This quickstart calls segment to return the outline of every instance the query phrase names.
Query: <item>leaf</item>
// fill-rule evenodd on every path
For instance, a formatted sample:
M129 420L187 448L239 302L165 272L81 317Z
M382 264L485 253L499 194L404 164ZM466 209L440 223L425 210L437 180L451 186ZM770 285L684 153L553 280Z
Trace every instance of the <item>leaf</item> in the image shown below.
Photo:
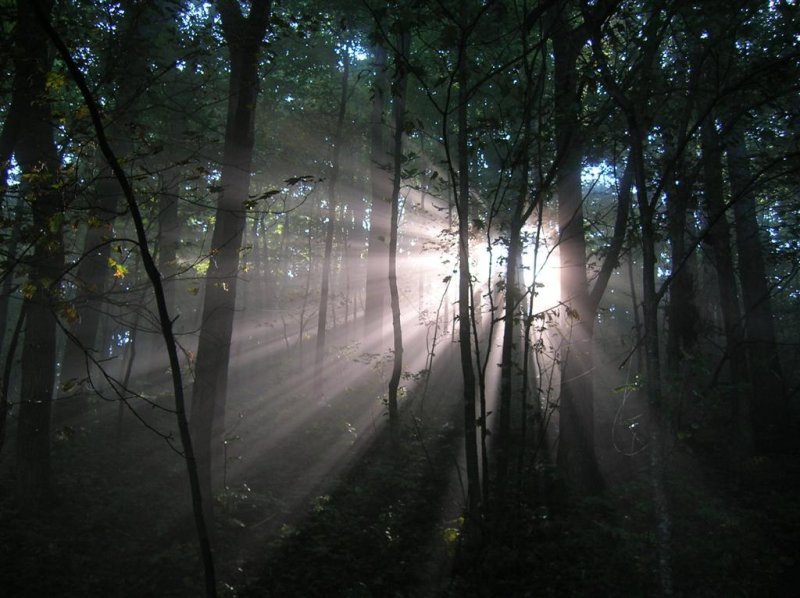
M61 391L65 393L69 392L78 386L82 381L77 378L72 378L61 384Z
M24 298L29 300L33 298L36 293L37 289L36 285L30 282L25 282L21 287L21 292Z
M107 262L110 267L114 270L113 276L116 278L121 279L125 277L128 273L128 268L123 264L119 262L113 258L109 257Z
M80 316L77 310L73 305L69 304L63 304L60 308L59 312L61 316L65 320L70 323L74 323L80 320Z
M104 224L96 215L92 215L88 218L87 223L88 227L92 229L103 228Z
M56 91L64 87L65 83L65 78L64 74L57 72L51 71L47 73L45 85L48 92Z
M60 212L57 212L50 217L48 221L48 228L52 234L57 234L61 229L64 219L64 214Z
M460 530L456 528L445 528L442 533L443 533L443 537L444 541L450 544L455 543L458 539L460 535Z

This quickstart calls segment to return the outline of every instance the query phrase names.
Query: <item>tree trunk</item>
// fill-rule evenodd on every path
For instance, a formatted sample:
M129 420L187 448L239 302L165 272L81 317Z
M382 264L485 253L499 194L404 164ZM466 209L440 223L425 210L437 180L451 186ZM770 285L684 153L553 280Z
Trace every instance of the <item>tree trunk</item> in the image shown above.
M400 193L403 155L402 150L402 139L405 128L405 97L407 77L405 61L409 51L410 37L407 32L398 33L398 50L395 58L396 68L393 103L394 117L393 161L393 183L391 201L389 260L389 284L393 329L393 366L388 391L388 400L389 420L394 439L396 438L398 425L398 392L403 360L403 343L400 313L399 293L397 283L397 255Z
M462 31L462 37L459 49L458 78L457 138L458 168L456 204L458 215L459 272L458 325L461 363L463 382L465 449L467 475L468 513L474 530L481 507L481 490L476 432L476 384L470 334L470 309L471 293L469 259L469 171L468 120L467 115L469 98L467 90L469 69L466 44L466 33Z
M31 207L36 238L33 256L28 264L30 291L26 293L23 309L26 315L26 325L22 351L21 380L21 396L17 434L17 497L21 509L38 511L51 497L50 435L52 403L56 373L56 303L59 298L60 278L63 274L64 260L62 225L64 210L61 194L55 187L59 174L59 161L54 141L50 104L47 100L46 77L51 65L46 34L36 22L34 3L18 0L14 91L23 97L19 116L21 124L15 152L23 179L28 181L25 196ZM38 2L39 8L47 14L52 10L52 1Z
M651 434L650 461L651 488L656 522L656 539L658 564L659 588L662 595L671 595L673 587L671 557L671 519L666 491L667 441L672 436L670 410L664 399L662 389L658 321L658 295L656 291L655 206L648 198L643 140L646 136L639 123L639 118L634 107L628 106L627 113L628 127L632 139L631 156L634 166L637 199L639 207L642 253L644 347L645 345L646 388L653 419Z
M25 310L20 310L9 344L8 350L0 364L3 367L0 379L0 455L5 444L6 434L6 423L10 405L10 396L9 398L11 373L14 360L19 340L25 320Z
M13 268L8 268L3 272L2 281L0 288L0 355L2 355L9 322L9 302L14 289L14 283ZM23 199L20 195L17 200L14 210L14 220L13 229L7 242L6 255L10 264L14 264L17 257L17 251L20 238L20 231L22 224L23 207L24 203ZM7 177L7 172L6 174L0 166L0 176ZM5 182L5 177L0 183L0 193L3 192L2 188ZM0 201L4 198L0 197Z
M329 181L328 204L328 218L324 251L318 320L315 362L316 390L322 393L322 373L326 340L328 304L334 234L336 226L336 197L340 166L341 147L344 141L342 132L347 104L349 77L349 45L345 44L343 54L343 68L339 106L333 142L332 170Z
M713 119L709 118L702 124L701 135L704 182L704 194L706 201L706 212L710 227L705 249L711 254L716 273L725 339L725 351L729 364L734 426L733 442L735 467L752 453L752 433L748 392L743 392L742 385L747 379L744 375L746 371L742 342L741 312L733 262L730 227L727 219L724 192L721 143Z
M751 394L752 423L756 449L762 452L770 452L780 450L787 440L787 425L788 419L785 381L778 351L761 238L758 226L756 204L752 189L753 180L748 163L748 155L744 136L741 130L734 126L728 132L727 162L731 188L736 236L736 245L744 308L745 344L751 383Z
M559 407L559 440L557 464L568 487L579 495L598 493L602 488L602 481L597 464L594 446L594 403L591 371L593 367L592 342L593 315L589 299L581 181L582 144L579 131L580 116L579 112L580 100L577 82L577 57L582 45L582 37L569 28L561 6L557 15L553 40L554 58L554 93L557 163L556 193L558 198L559 246L562 300L566 307L564 320L565 332L568 337L568 352L562 367Z
M681 186L672 185L667 198L669 236L671 251L672 279L669 286L668 327L666 348L668 369L677 385L682 386L688 382L688 374L682 366L687 362L686 357L695 349L699 316L695 301L696 293L693 263L686 243L687 215L691 185L688 180L688 172L676 173L676 180L680 180Z
M219 2L224 35L230 47L229 99L222 169L221 191L219 196L211 248L212 257L205 281L205 293L195 371L196 375L192 396L191 421L206 517L211 515L213 465L221 461L225 407L239 265L239 255L245 222L244 203L248 198L254 138L255 113L258 90L258 60L262 43L270 17L271 0L253 0L247 18L243 17L238 2L227 0Z
M522 204L528 197L523 196L518 198L512 219L506 263L506 276L504 294L504 322L501 352L501 369L499 419L495 442L495 447L497 454L495 475L498 493L504 493L510 456L511 440L512 381L515 368L515 353L514 348L518 307L522 296L519 288L518 269L522 250L521 231L523 223L521 219ZM527 163L520 167L527 169ZM485 427L486 421L480 422Z
M383 345L383 318L387 284L389 223L390 215L389 203L391 188L388 171L389 156L386 151L383 132L383 116L387 83L386 70L386 51L380 44L376 44L373 50L375 59L375 80L373 92L371 123L371 192L372 196L368 248L364 324L365 328L364 339L379 352Z

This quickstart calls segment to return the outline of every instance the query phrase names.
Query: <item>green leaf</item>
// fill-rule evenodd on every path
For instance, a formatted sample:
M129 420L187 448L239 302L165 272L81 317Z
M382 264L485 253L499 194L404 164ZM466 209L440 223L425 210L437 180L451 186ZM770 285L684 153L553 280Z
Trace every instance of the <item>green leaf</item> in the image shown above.
M114 270L113 276L116 278L121 279L125 277L128 273L128 268L123 264L119 262L113 258L109 257L107 262L110 267Z
M64 219L64 213L58 212L50 217L48 221L48 228L52 234L57 234L61 229Z

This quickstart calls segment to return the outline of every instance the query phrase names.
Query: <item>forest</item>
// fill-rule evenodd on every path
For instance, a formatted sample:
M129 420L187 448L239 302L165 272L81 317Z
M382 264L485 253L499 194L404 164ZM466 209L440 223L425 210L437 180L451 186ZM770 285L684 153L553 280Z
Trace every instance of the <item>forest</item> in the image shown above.
M331 0L0 0L0 595L11 597L277 597L790 596L800 588L800 16L797 0Z

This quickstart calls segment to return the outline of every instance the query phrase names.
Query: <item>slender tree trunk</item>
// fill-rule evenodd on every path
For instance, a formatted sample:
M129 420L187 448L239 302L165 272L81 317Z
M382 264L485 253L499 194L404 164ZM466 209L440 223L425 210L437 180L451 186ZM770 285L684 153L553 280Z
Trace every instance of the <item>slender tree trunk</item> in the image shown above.
M15 146L18 138L20 114L18 105L22 97L20 91L12 93L11 104L8 108L0 133L0 209L6 209L10 210L10 206L6 206L8 174ZM13 267L6 267L0 281L0 355L2 355L6 337L9 330L8 310L9 306L9 300L13 291ZM14 225L7 243L6 254L9 265L15 263L21 227L24 202L22 196L18 196L13 210Z
M662 389L658 319L659 296L656 290L656 198L650 199L647 184L647 169L644 150L649 126L643 115L647 110L653 64L670 14L656 6L647 20L642 37L646 41L638 67L641 73L633 90L624 90L609 71L601 44L600 21L592 21L592 46L607 90L621 109L625 119L631 144L630 159L639 210L642 254L642 293L646 390L653 422L651 431L650 462L651 493L655 515L658 587L661 595L672 595L673 589L671 547L671 517L666 489L667 443L672 434L670 410Z
M221 463L225 408L239 266L240 250L245 222L244 203L248 198L254 138L255 113L258 91L258 61L263 38L270 19L271 0L253 0L247 18L243 16L238 1L219 1L223 32L230 49L230 73L228 110L223 158L221 187L211 245L212 257L205 281L205 294L192 397L191 421L206 517L210 520L212 502L212 472L215 464Z
M457 137L458 169L456 204L458 219L459 272L458 323L460 353L463 381L465 448L467 474L468 512L474 527L481 508L481 489L478 459L476 416L476 384L470 334L470 310L471 292L469 260L469 214L470 208L469 187L468 108L468 95L469 65L467 53L466 32L462 31L462 37L459 48L458 79Z
M8 324L9 304L14 286L13 268L9 268L3 274L0 290L0 355L2 355L5 344L5 337L8 330ZM22 196L19 196L14 209L14 223L12 231L7 243L6 253L9 263L13 264L17 258L17 252L20 236L20 231L22 224L23 206L24 202ZM8 175L0 167L0 176L4 177ZM2 192L2 187L5 182L5 178L0 183L0 192Z
M324 363L324 356L326 340L328 304L334 234L336 227L336 200L337 186L340 170L341 148L344 140L342 134L347 104L349 77L349 45L345 44L343 52L343 67L339 107L333 141L332 169L329 181L328 204L328 218L324 251L318 320L315 362L316 390L321 392L323 387L321 376Z
M403 147L402 140L405 128L405 97L407 76L405 61L409 51L410 37L406 31L398 34L398 51L395 59L396 67L393 102L394 118L393 163L393 182L391 202L389 260L389 284L393 329L393 366L388 391L388 405L390 425L395 439L398 429L398 392L403 360L403 344L398 286L397 285L397 255L400 194L403 156L402 151Z
M515 368L515 356L514 351L517 311L521 297L517 273L522 250L521 231L523 223L521 219L521 205L526 199L526 195L518 198L512 219L506 263L506 274L504 298L504 322L501 352L501 369L499 421L495 443L497 454L495 475L498 493L503 493L505 489L507 471L510 458L511 433L512 381ZM527 164L519 166L527 170ZM527 181L527 176L522 177ZM485 426L487 422L481 422Z
M5 429L8 413L10 406L10 383L13 363L22 329L25 322L25 310L21 309L14 329L11 336L8 350L1 362L3 366L2 377L0 380L0 454L5 443L6 434Z
M511 217L506 265L506 278L504 302L504 324L501 355L501 375L499 417L499 424L495 441L497 450L497 467L496 476L498 493L503 496L506 491L506 477L511 456L510 451L512 440L511 419L513 382L513 373L518 365L514 349L517 338L517 319L522 298L521 286L523 245L521 236L523 227L533 207L529 205L529 168L533 105L536 94L531 65L526 57L524 64L526 77L522 111L522 133L519 142L519 148L512 163L512 176L518 177L516 199ZM523 47L527 49L527 37L523 32ZM482 414L483 433L486 429L485 414ZM499 506L503 510L505 501L501 500Z
M674 270L672 281L669 286L668 325L666 349L668 370L674 378L673 382L681 386L688 381L688 374L683 366L686 362L685 356L694 350L697 340L697 328L699 316L695 302L696 293L693 261L688 254L689 250L686 243L687 213L690 209L689 204L689 191L691 187L688 181L688 173L684 172L676 175L677 180L682 181L680 187L672 186L667 198L669 235L671 250L671 263Z
M375 80L373 92L371 123L371 192L372 196L368 248L364 323L365 329L364 339L380 351L383 344L383 318L387 285L389 220L390 216L389 204L391 188L388 172L389 160L384 140L383 117L387 84L386 67L386 51L380 44L376 44L373 49L375 61Z
M654 420L651 432L650 464L651 485L656 521L656 532L659 584L661 595L671 595L673 587L671 557L671 518L665 486L667 442L671 435L671 414L662 392L661 371L658 323L658 296L656 291L655 210L654 202L648 199L643 140L645 136L639 125L635 109L629 107L627 116L632 140L631 157L634 164L637 196L641 223L643 294L643 315L647 394Z
M730 381L732 387L734 431L734 467L753 453L753 443L750 415L749 394L741 387L746 380L746 369L742 343L741 312L733 262L731 234L726 212L720 139L712 119L708 118L702 125L701 134L705 205L710 228L705 249L711 254L716 273L726 346L726 355L729 361Z

